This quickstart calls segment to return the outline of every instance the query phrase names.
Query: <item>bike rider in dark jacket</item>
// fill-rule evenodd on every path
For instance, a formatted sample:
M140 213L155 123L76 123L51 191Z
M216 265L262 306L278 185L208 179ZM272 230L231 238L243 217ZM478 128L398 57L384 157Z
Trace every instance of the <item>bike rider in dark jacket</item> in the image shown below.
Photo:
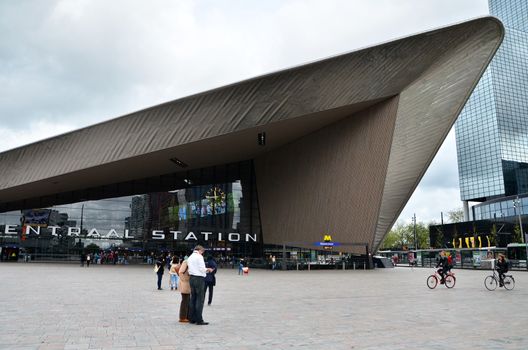
M505 258L504 254L499 254L499 256L495 267L498 273L499 277L499 283L501 287L503 286L504 274L509 271L508 270L508 263Z
M444 251L441 251L440 254L436 267L436 268L441 267L436 271L440 274L441 278L441 279L440 283L443 284L445 280L445 275L446 277L449 268L448 265L448 260L446 256Z

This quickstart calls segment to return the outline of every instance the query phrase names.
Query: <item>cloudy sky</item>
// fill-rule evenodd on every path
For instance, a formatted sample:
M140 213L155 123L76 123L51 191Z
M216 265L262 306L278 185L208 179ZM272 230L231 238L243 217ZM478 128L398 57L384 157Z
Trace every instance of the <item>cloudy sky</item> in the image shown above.
M454 23L488 14L487 0L215 0L203 1L169 0L19 0L0 2L0 152L9 149L106 120L150 106L248 78ZM408 223L415 212L419 222L440 221L440 213L460 207L455 141L452 131L398 220Z

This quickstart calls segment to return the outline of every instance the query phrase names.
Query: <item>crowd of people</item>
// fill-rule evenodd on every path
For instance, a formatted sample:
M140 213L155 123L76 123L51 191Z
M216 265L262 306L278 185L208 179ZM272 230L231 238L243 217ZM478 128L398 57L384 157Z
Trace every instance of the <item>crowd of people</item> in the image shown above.
M89 267L91 263L94 264L114 264L112 265L121 264L128 264L128 257L126 253L121 254L116 251L110 251L108 252L103 251L92 253L86 254L81 252L80 258L81 268L86 264L87 267Z

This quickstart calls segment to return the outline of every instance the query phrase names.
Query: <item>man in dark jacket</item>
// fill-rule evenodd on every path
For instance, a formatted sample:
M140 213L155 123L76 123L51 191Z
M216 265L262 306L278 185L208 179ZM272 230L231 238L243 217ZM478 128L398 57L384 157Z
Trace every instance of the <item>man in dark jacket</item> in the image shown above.
M446 256L444 251L441 251L440 254L436 267L436 268L440 268L436 271L441 275L441 279L440 283L443 284L445 281L445 277L447 274L449 268L448 267L448 260Z
M499 284L502 288L504 279L504 274L508 272L508 263L505 258L504 254L499 254L499 256L496 265L496 269L498 273L499 277Z
M156 263L156 269L157 269L156 273L158 278L157 281L158 290L162 290L161 286L163 274L164 274L164 261L163 256L160 255L157 260Z
M208 295L208 305L211 305L213 296L213 289L216 284L216 279L215 275L217 271L217 264L212 256L208 256L206 264L206 267L212 269L212 271L207 273L205 279L206 291L209 290Z

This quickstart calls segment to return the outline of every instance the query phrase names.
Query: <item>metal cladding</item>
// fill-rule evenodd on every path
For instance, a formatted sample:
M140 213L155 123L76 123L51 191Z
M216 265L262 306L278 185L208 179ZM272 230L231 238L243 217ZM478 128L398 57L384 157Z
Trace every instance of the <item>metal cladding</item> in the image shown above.
M335 241L367 243L370 251L375 251L405 205L443 141L463 106L501 42L504 34L502 24L495 18L485 17L248 80L163 104L0 154L0 211L79 200L76 191L254 158L264 243L303 242L318 241L325 234L331 234Z

